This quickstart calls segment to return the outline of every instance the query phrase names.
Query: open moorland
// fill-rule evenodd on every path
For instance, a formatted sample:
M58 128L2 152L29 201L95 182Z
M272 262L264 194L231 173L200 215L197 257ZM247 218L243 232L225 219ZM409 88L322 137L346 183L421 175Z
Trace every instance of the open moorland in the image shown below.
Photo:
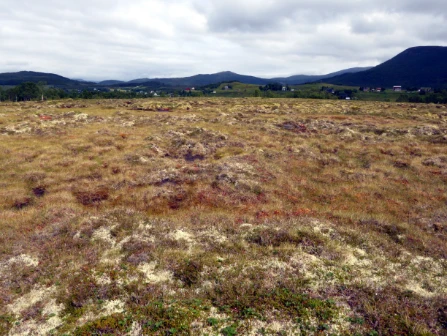
M406 104L350 101L246 98L242 99L179 98L135 100L73 100L0 104L0 335L9 335L381 335L447 335L447 109L445 105Z

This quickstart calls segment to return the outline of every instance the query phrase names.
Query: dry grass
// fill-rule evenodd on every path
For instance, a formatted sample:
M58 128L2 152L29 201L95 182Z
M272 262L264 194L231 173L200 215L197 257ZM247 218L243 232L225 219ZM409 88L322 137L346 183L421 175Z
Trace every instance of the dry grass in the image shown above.
M445 106L333 101L238 99L153 99L128 101L77 101L0 104L0 334L19 335L109 334L124 335L443 335L447 334L447 110Z

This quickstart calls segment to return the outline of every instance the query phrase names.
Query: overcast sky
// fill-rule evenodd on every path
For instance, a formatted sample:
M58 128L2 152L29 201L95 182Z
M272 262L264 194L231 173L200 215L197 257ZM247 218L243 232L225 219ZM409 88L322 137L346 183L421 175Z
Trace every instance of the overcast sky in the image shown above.
M0 73L27 70L57 73L66 77L90 80L115 79L126 80L145 77L179 77L230 70L242 74L266 77L285 76L300 74L323 74L351 67L377 65L409 47L424 45L447 45L447 0L439 0L260 0L83 0L69 1L47 0L0 0Z

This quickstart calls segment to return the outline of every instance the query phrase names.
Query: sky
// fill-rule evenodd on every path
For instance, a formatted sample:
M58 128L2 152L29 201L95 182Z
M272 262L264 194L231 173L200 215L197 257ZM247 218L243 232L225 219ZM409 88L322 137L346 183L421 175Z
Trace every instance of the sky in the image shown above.
M410 47L429 45L447 46L447 0L441 0L330 0L131 0L81 0L71 1L49 0L0 0L0 72L12 72L24 70L55 73L69 78L91 80L179 77L227 71L268 78L301 74L324 74L351 67L376 66Z

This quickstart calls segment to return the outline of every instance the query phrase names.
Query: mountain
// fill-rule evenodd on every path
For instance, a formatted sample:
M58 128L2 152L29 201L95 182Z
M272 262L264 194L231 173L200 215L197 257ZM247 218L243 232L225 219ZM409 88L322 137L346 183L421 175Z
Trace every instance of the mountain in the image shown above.
M178 78L145 78L135 79L127 82L118 80L107 80L96 83L82 80L75 80L60 76L55 74L26 71L11 73L0 73L0 85L17 85L24 82L45 82L49 85L77 87L83 86L137 86L141 85L155 87L156 85L161 86L183 87L202 86L225 82L239 82L247 84L263 85L274 82L278 82L282 84L299 84L316 81L343 73L360 71L368 68L352 68L333 73L319 76L299 75L282 78L274 78L270 79L251 76L243 75L228 71L211 74L201 74L188 77Z
M324 75L296 75L288 77L282 78L274 78L270 80L274 81L279 82L283 84L291 84L289 85L297 84L301 84L318 81L323 79L328 78L347 73L354 73L367 70L373 67L357 67L355 68L351 68L342 70Z
M0 74L0 85L17 85L23 82L45 82L50 85L77 87L81 86L80 88L87 86L117 86L121 87L132 86L145 86L154 88L164 86L169 86L179 88L184 87L203 86L225 82L239 82L247 84L264 85L275 82L283 84L300 84L322 80L331 77L342 74L358 72L370 68L351 68L328 74L316 76L306 75L297 75L288 77L274 78L269 79L243 75L228 71L211 74L201 74L193 76L180 78L145 78L135 79L127 82L118 80L107 80L96 83L79 80L74 80L54 74L24 71L15 73L6 73Z
M112 87L123 87L121 88L137 87L141 86L151 90L172 89L174 88L170 86L170 85L156 81L152 80L153 81L150 80L146 82L123 82L116 84L111 85L107 85L107 86Z
M127 82L123 82L125 83L132 84L139 84L152 81L154 79L148 78L141 78L137 79L131 80ZM106 82L108 81L103 81Z
M241 75L229 71L212 74L201 74L193 76L181 78L143 78L130 81L127 83L134 84L138 84L151 81L155 81L174 86L203 86L222 82L237 81L242 83L251 84L264 85L272 81L269 79L265 79L252 76Z
M35 82L33 83L42 82L46 82L47 85L79 85L81 82L73 80L59 75L48 73L44 73L28 71L20 71L22 72L8 73L0 73L0 85L18 85L24 82ZM86 82L83 82L84 85Z
M356 86L387 87L398 85L405 87L424 87L447 88L447 47L435 46L425 46L423 47L414 47L406 50L389 60L371 69L351 74L344 74L323 80L327 83Z
M96 82L90 81L82 79L76 78L72 78L73 81L75 81L83 83L98 83Z
M98 85L102 85L106 86L111 85L115 85L125 83L124 81L116 80L107 80L99 82L98 81Z
M324 77L331 77L348 73L355 73L368 70L374 67L353 67L355 68L350 68L327 74L328 75L324 75Z
M193 76L181 78L142 78L129 81L128 84L142 84L148 82L154 82L154 81L173 86L205 86L211 84L236 81L241 83L250 84L263 85L274 82L278 82L284 84L302 84L308 82L313 82L322 79L335 76L341 74L361 71L369 69L371 67L367 67L363 68L352 68L325 75L316 76L306 75L298 75L289 77L273 78L270 79L238 74L230 71L221 72L213 74L201 74Z

